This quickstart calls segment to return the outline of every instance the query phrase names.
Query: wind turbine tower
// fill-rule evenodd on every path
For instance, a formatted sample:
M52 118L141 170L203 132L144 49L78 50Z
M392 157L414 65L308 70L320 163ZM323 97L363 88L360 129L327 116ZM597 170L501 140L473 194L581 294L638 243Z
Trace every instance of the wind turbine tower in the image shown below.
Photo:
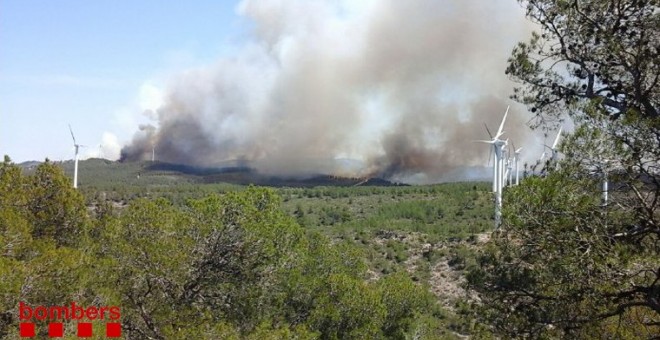
M504 140L500 139L504 132L503 129L509 109L508 106L495 137L491 135L487 127L485 127L492 140L480 140L479 142L490 144L494 147L492 150L495 156L495 161L493 164L493 190L495 197L495 228L498 229L501 223L502 192L505 176L505 172L504 157L506 145L508 144L508 140Z
M513 170L513 158L509 148L506 152L506 161L505 180L506 186L510 186L514 183L512 182Z
M605 159L603 162L602 173L603 177L602 188L602 198L601 196L603 206L607 208L609 196L608 198L609 185L609 182L608 175L610 164L614 161L609 159Z
M608 181L607 170L604 170L603 176L602 191L602 198L603 206L605 206L605 208L608 204Z
M552 161L555 162L557 161L558 151L557 153L557 149L558 143L562 132L562 128L561 126L554 141L551 148L552 154Z
M523 148L521 147L517 149L515 149L515 144L514 147L514 158L515 178L515 185L519 185L519 159L520 153Z
M79 148L84 146L77 143L74 134L70 125L69 123L69 128L73 141L75 150L74 167L74 174L73 187L77 189L78 168L79 152Z

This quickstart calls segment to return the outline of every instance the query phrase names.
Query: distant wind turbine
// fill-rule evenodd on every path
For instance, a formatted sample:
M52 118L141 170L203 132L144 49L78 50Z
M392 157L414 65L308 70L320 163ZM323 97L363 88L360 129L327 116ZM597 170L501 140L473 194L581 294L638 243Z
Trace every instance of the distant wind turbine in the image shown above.
M611 165L615 161L611 159L604 159L601 164L602 164L602 175L603 179L602 186L602 198L601 196L603 206L606 207L608 206L608 201L609 181L608 177L610 170Z
M557 148L558 144L562 131L562 127L560 127L560 128L555 139L553 144L551 148L552 152L552 160L555 161L557 160L557 154L558 156Z
M546 155L546 153L545 149L544 150L539 158L539 162L541 162L545 159ZM545 147L545 145L543 146Z
M75 149L74 168L74 174L73 187L77 189L78 168L79 152L79 148L82 147L86 147L83 145L77 144L73 131L70 124L69 125L69 129L73 140L73 144Z
M494 137L486 125L486 129L491 139L489 140L480 140L476 142L491 144L493 148L491 152L495 155L495 161L493 165L493 191L495 195L495 225L496 229L500 227L501 221L502 191L505 174L504 169L504 151L508 142L499 138L504 134L503 129L509 109L508 106L498 130Z
M539 159L539 161L543 161L546 158L547 154L546 149L549 149L551 154L550 159L552 162L556 162L558 157L558 152L557 148L562 131L562 127L560 127L560 128L552 145L553 146L549 146L545 144L541 144L544 146L544 150Z
M524 147L521 147L517 149L516 150L515 145L513 145L514 152L513 163L514 161L515 177L515 185L519 185L519 167L520 153L523 148Z
M508 186L512 185L513 163L513 159L511 153L510 148L508 148L505 153L505 185Z

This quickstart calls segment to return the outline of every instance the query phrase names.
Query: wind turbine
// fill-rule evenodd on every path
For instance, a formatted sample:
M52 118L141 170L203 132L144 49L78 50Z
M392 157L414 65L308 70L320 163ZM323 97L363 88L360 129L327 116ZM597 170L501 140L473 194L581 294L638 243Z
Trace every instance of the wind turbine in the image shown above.
M507 179L508 175L507 171L508 163L508 154L507 150L503 147L502 154L502 188L506 187L507 185Z
M602 175L603 179L602 186L602 194L601 198L603 206L606 207L608 206L608 198L609 184L609 180L608 176L610 171L611 164L615 161L611 159L604 159L601 164L602 164Z
M490 149L489 153L488 164L490 166L493 153L497 154L497 150L498 148L495 143L495 139L488 128L486 124L484 124L485 127L488 134L491 139L492 140L485 141L487 140L479 140L478 142L486 143L491 144L493 145L493 149ZM495 161L493 164L493 174L492 191L494 194L497 190L497 172L498 174L497 165L498 167L497 159L497 155Z
M503 129L509 109L508 106L495 137L492 135L486 125L486 129L492 140L479 140L478 142L490 144L493 146L492 152L495 156L495 161L493 165L493 191L495 195L495 229L499 228L501 221L502 192L504 177L504 165L503 154L508 141L500 139L504 132Z
M558 156L557 146L561 135L562 130L561 126L554 141L551 147L544 143L540 145L544 146L543 152L539 158L539 162L541 162L546 158L547 154L546 149L549 149L551 153L550 159L554 164L557 160Z
M602 202L604 207L607 207L608 203L608 176L607 171L608 170L604 169L603 174L602 193Z
M73 187L77 189L78 168L79 152L79 148L82 147L86 147L83 145L77 144L75 137L70 124L69 123L69 128L73 141L75 150L74 169L74 174Z
M507 186L508 168L508 138L501 146L500 172L499 177L500 175L500 186L499 191L501 196L503 188Z
M548 147L544 145L544 149L538 161L541 162L545 159L547 152L546 154L545 147Z
M555 139L553 144L551 148L552 152L552 160L556 162L557 158L557 148L558 144L562 131L562 127L560 127L560 128Z
M519 159L520 153L523 148L524 147L521 147L517 149L515 148L515 144L511 143L513 144L514 154L513 160L514 164L515 174L515 185L519 185Z
M513 184L512 180L513 172L513 157L512 157L510 148L507 148L505 155L505 180L506 186L509 186Z

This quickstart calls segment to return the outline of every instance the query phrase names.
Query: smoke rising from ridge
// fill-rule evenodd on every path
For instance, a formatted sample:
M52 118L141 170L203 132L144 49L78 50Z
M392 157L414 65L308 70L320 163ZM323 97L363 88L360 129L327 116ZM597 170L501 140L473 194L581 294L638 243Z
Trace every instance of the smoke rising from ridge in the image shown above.
M485 164L488 147L472 140L487 138L483 123L495 130L507 106L512 85L504 74L505 62L514 44L528 36L531 28L515 1L443 0L321 1L299 0L259 1L245 0L237 9L253 26L253 38L232 58L223 58L213 65L187 71L175 77L166 92L164 103L154 114L156 118L152 125L142 126L122 152L122 160L150 159L153 147L159 161L199 166L218 166L231 163L247 164L261 172L293 176L316 173L363 176L371 174L399 180L418 175L422 181L449 180L458 167ZM523 115L512 108L506 126L506 137L522 142L527 136ZM359 168L341 166L333 159L355 159L361 162Z

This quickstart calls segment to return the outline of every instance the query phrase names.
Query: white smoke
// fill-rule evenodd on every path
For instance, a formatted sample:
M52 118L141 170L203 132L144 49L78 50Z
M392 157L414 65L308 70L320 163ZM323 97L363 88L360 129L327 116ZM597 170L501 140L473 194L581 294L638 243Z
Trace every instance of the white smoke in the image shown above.
M230 160L246 162L263 172L293 175L316 172L334 173L338 171L328 160L348 158L363 162L362 174L369 172L389 177L424 176L428 181L442 179L458 167L483 164L485 147L469 141L484 137L483 122L495 127L506 107L512 85L504 74L506 60L514 44L527 38L531 29L516 1L440 0L325 1L319 0L288 0L262 1L244 0L236 10L252 24L253 36L234 57L221 59L213 65L187 71L175 77L160 100L163 104L154 112L153 128L140 128L132 143L122 150L122 159L149 159L153 145L158 151L160 161L212 167ZM514 108L507 129L509 136L521 141L527 137L522 117Z

